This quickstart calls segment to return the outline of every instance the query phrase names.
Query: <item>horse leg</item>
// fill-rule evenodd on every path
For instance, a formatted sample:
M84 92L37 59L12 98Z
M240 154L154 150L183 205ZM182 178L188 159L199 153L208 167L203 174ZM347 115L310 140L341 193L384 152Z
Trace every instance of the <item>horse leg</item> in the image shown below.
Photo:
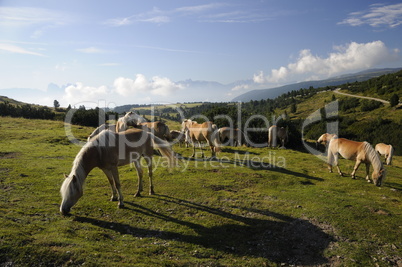
M339 157L338 153L337 153L335 154L334 155L334 164L337 168L338 172L340 176L343 176L343 174L339 167L339 161L338 163Z
M111 171L112 170L106 169L102 169L102 170L105 174L107 177L112 189L112 195L110 201L116 201L118 200L118 196L114 180L113 175Z
M371 179L369 178L369 174L370 164L368 163L364 164L366 165L366 178L367 182L371 183Z
M355 179L355 174L357 170L361 163L361 160L356 160L356 163L353 170L352 175L351 173L352 179Z
M196 151L195 146L196 146L195 142L191 143L193 144L193 155L192 153L191 158L194 158L195 156L195 152L196 154L195 149Z
M145 159L148 167L149 183L149 195L151 195L155 194L153 186L153 178L152 161L152 156L146 156Z
M118 206L119 208L123 208L124 207L123 196L121 190L121 186L119 178L119 174L117 166L114 166L111 170L112 176L113 174L114 182L115 186L118 193Z
M204 153L202 148L201 143L202 142L198 141L198 144L201 151L202 158L204 158Z
M143 189L143 183L142 179L143 177L143 173L139 160L136 160L133 162L137 171L138 181L138 186L136 194L135 193L134 197L139 197L141 196L141 192Z

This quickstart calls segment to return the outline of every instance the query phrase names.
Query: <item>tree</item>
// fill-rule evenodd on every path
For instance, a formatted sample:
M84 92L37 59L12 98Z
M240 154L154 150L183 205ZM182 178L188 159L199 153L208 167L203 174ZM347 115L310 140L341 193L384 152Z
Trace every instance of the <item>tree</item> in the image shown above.
M55 109L58 109L60 107L60 103L56 100L54 100L54 105Z
M393 94L390 99L390 103L391 107L393 107L399 104L399 96L397 94Z
M296 104L294 102L291 106L290 112L293 113L295 113L297 110Z

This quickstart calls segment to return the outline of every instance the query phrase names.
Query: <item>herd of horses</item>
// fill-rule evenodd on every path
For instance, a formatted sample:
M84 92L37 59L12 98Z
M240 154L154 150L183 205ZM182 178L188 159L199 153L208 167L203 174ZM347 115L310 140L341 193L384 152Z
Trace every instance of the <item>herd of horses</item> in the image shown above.
M60 211L63 215L67 215L83 194L83 185L86 178L92 169L98 167L104 172L108 179L112 189L111 201L118 201L118 207L124 207L123 197L120 184L118 166L134 164L138 177L138 186L135 196L140 196L143 186L143 172L140 161L143 157L148 168L149 178L149 195L154 194L152 179L152 157L155 149L167 159L169 168L177 165L177 157L172 148L173 143L192 145L193 151L191 158L196 156L196 143L201 150L202 157L204 157L201 142L206 142L211 151L212 158L216 158L216 153L220 152L222 146L229 145L237 146L247 144L244 133L240 130L227 127L219 128L211 122L198 123L189 119L184 120L180 131L170 131L168 126L161 121L149 122L134 112L128 112L114 124L103 124L93 131L88 138L88 142L84 145L74 159L70 174L66 176L60 190L62 198ZM371 177L374 184L380 187L387 174L378 153L386 156L386 164L391 164L393 151L392 145L378 144L375 149L368 142L358 142L339 137L334 134L325 133L316 141L327 146L329 171L332 172L332 166L336 166L339 174L343 175L338 165L338 154L347 159L356 161L351 177L355 179L355 174L361 162L366 165L366 178L370 183L369 172L370 163L374 170ZM273 125L268 130L268 147L276 147L279 143L283 149L288 140L288 132L286 128Z

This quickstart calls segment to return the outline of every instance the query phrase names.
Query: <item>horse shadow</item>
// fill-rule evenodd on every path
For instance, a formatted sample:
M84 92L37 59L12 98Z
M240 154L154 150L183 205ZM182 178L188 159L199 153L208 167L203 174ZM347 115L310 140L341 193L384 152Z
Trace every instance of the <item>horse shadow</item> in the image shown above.
M324 181L324 179L317 177L312 176L307 174L293 171L273 164L261 161L255 161L248 159L237 159L233 160L229 159L213 159L211 160L217 161L221 163L233 164L234 165L242 167L245 167L256 170L264 170L278 172L284 174L295 176L301 178L319 181Z
M237 215L217 208L210 207L183 199L162 195L152 196L155 200L180 206L194 213L206 213L210 216L225 218L228 223L215 226L204 226L201 220L196 223L173 217L163 213L152 210L136 203L126 202L126 209L140 214L187 227L194 231L196 235L185 234L172 231L146 229L127 224L112 222L92 218L76 216L74 220L83 223L89 223L93 225L127 235L131 235L138 238L156 238L164 240L183 242L239 256L261 257L278 264L301 265L318 265L327 264L328 260L322 254L334 240L332 236L324 232L317 226L308 221L269 211L239 206L233 207L241 210L246 216ZM198 258L203 255L193 255Z

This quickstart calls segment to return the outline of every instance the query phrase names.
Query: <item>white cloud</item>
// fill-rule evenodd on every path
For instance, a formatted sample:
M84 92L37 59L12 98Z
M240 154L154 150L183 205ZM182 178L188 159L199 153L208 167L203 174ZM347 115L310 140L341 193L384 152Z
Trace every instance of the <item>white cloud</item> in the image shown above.
M369 25L373 27L379 27L383 26L393 28L398 26L402 24L402 3L397 4L388 5L380 4L371 5L369 9L362 11L350 13L348 17L342 21L337 24L347 24L353 26L360 26L365 24Z
M74 105L78 103L87 102L92 102L96 104L101 99L105 98L110 92L110 90L105 86L94 87L90 86L86 86L82 83L81 82L77 82L76 84L70 85L65 88L65 93L63 97L64 100L68 103Z
M0 43L0 50L1 50L13 53L24 54L39 56L44 56L44 55L39 53L27 50L21 47L9 44Z
M361 43L352 42L344 46L340 46L334 47L335 52L331 53L325 58L312 54L310 50L306 49L300 51L297 61L276 69L271 70L271 75L264 76L263 72L254 75L254 83L265 83L269 82L273 83L284 82L296 79L308 80L312 77L316 78L324 78L344 72L366 69L395 60L399 57L399 50L390 51L382 41L373 41L375 42Z
M247 84L241 84L239 85L238 85L232 88L231 91L238 91L251 89L249 88L251 87Z
M157 76L154 76L149 82L143 74L137 74L134 80L129 78L119 77L114 81L114 85L115 91L119 94L123 96L133 96L144 93L149 93L153 95L162 96L168 96L176 91L184 88L183 85L172 82L170 79Z

